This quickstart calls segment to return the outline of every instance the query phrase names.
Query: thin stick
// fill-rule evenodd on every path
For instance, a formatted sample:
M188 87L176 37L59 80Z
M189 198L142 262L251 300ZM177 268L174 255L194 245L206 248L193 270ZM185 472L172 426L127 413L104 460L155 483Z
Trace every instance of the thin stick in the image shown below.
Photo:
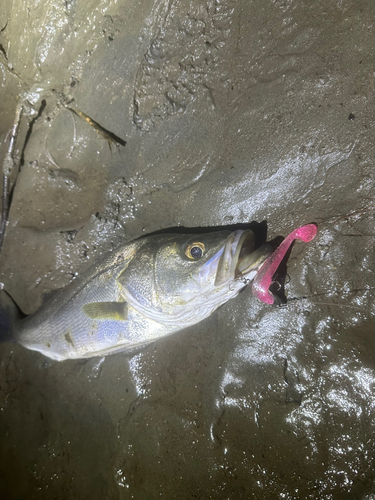
M9 207L10 183L9 179L15 165L14 157L14 152L20 123L23 109L20 101L16 108L15 118L9 142L8 150L5 156L3 164L3 194L1 214L0 233L0 254L4 239L8 217Z

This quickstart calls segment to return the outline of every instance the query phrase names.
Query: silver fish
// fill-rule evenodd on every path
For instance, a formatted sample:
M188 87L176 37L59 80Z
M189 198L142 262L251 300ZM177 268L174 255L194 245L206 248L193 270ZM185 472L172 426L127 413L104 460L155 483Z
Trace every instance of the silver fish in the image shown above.
M0 291L0 336L3 340L12 337L26 348L37 351L54 360L62 360L106 355L118 352L128 352L197 323L207 317L220 306L237 295L242 288L251 282L272 251L271 245L265 244L256 249L254 233L250 230L219 231L201 235L163 234L146 237L120 247L61 291L57 292L46 304L33 314L21 319L14 303L4 291Z

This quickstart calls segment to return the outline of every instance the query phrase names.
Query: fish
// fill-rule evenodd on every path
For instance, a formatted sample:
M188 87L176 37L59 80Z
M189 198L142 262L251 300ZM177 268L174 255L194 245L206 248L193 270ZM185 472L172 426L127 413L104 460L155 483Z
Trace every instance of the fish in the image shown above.
M13 340L25 347L58 361L108 355L119 352L129 352L197 323L209 316L220 306L236 296L254 277L273 249L267 242L256 249L254 231L248 230L222 231L193 235L170 233L148 236L120 246L101 261L73 281L65 288L57 292L36 312L23 318L9 295L4 290L0 290L0 337L4 340Z
M175 333L198 323L209 316L222 305L237 296L242 289L253 282L253 294L266 303L273 303L268 289L277 266L295 238L310 241L316 235L316 226L308 225L296 230L285 239L279 250L267 243L258 246L254 232L250 229L220 230L204 234L187 234L169 233L147 236L120 246L60 291L56 292L41 308L31 315L23 317L12 299L4 290L0 290L0 340L12 340L31 350L37 351L51 359L59 361L109 355L120 352L131 353L159 339ZM304 228L314 226L307 237Z

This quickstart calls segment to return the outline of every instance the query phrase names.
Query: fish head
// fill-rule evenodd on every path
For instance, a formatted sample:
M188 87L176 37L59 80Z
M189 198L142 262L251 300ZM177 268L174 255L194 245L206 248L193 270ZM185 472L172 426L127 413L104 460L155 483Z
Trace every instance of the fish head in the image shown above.
M143 314L163 324L194 324L210 314L221 305L234 296L255 277L256 273L273 250L268 244L256 247L254 233L250 230L238 230L236 231L218 231L210 233L193 235L172 234L150 237L144 244L118 279L122 289L124 299Z

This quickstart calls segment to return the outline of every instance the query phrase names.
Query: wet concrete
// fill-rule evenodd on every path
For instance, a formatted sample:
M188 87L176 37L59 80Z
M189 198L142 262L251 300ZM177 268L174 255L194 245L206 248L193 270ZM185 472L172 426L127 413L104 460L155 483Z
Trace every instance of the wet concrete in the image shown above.
M6 151L5 137L12 125L17 99L22 95L25 110L15 153L22 165L15 188L1 261L0 280L27 314L40 306L44 293L61 287L115 245L159 229L175 226L204 227L267 220L269 239L312 221L319 223L319 234L311 244L296 244L288 264L287 308L269 307L253 299L249 289L197 326L159 342L131 358L121 355L85 361L50 362L41 355L10 344L0 346L0 496L7 499L107 498L112 499L201 498L374 499L375 380L374 313L374 111L375 77L373 36L375 7L372 1L207 1L107 1L26 3L5 1L0 13L1 161ZM71 109L78 109L103 127L98 130ZM125 148L109 138L115 136L127 142Z

